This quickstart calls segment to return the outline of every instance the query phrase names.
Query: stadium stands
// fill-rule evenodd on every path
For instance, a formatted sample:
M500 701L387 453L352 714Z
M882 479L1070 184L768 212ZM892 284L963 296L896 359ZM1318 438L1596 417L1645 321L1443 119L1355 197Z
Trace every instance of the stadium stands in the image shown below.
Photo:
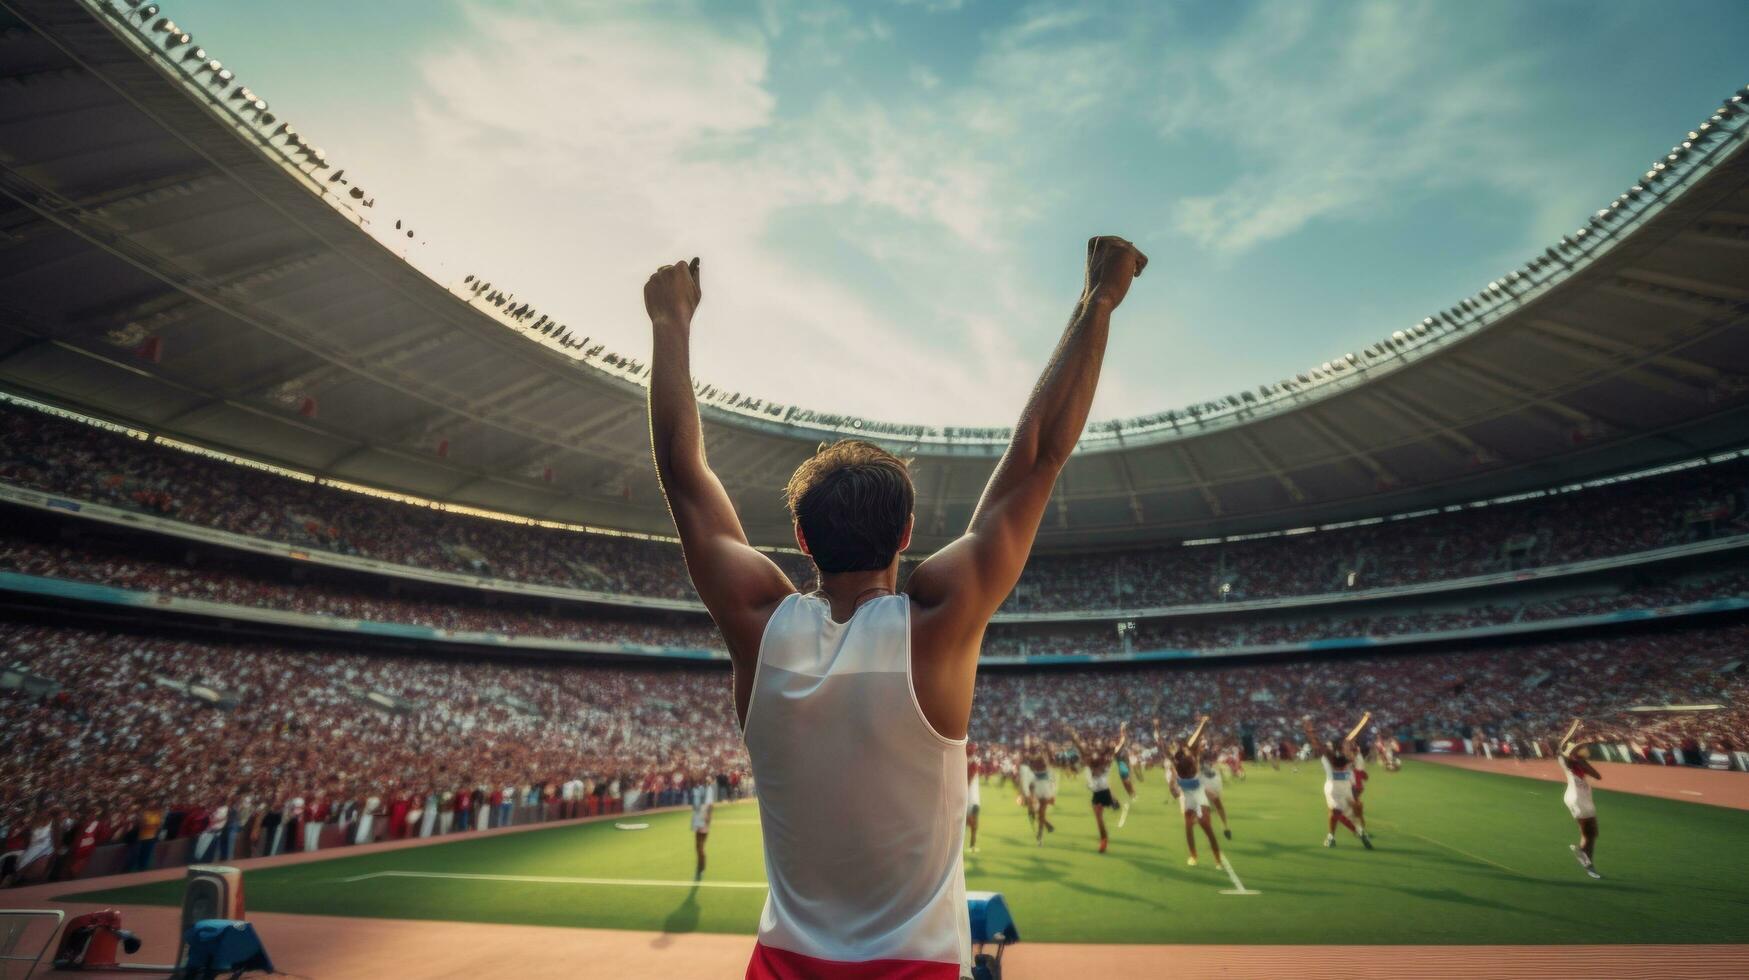
M443 630L600 643L611 642L693 650L722 650L721 638L708 619L655 614L632 615L607 607L511 599L458 589L435 589L352 576L332 581L311 568L278 568L272 561L224 561L222 555L202 555L197 562L171 561L123 543L81 541L71 546L15 537L0 537L0 571L111 586L240 607L429 627ZM1593 586L1597 591L1485 598L1435 609L1355 610L1345 616L1294 610L1267 616L1241 613L1147 620L1120 636L1109 620L994 627L985 635L985 656L1006 657L1074 654L1101 657L1139 649L1216 650L1301 643L1343 637L1403 636L1596 615L1623 610L1673 606L1728 597L1749 598L1749 570L1712 568L1671 582Z
M1735 459L1718 465L1512 502L1307 534L1284 535L1205 545L1034 557L1004 611L1012 612L1110 609L1327 594L1385 586L1431 582L1640 552L1699 540L1749 533L1749 461ZM639 596L692 599L678 548L670 542L571 531L447 512L302 481L151 443L116 432L10 405L0 409L0 481L253 537L406 565L496 579ZM799 585L812 575L799 554L772 554Z
M117 838L150 811L173 815L165 839L194 838L220 806L240 816L239 849L249 848L254 817L324 804L336 825L378 813L372 836L408 834L407 806L454 808L455 796L481 789L480 801L512 799L525 820L531 792L537 816L558 815L566 784L586 785L593 812L663 801L694 772L730 775L742 786L745 763L732 713L727 672L717 668L647 669L354 653L277 643L235 644L58 626L5 625L0 630L12 683L0 692L0 736L10 749L0 767L0 836L15 838L57 813L83 824L98 819ZM1059 735L1063 725L1113 729L1122 721L1143 732L1156 717L1168 730L1189 727L1199 713L1213 714L1221 742L1294 739L1301 716L1334 730L1371 708L1383 732L1402 738L1466 738L1477 730L1518 748L1550 737L1574 714L1618 724L1632 707L1715 703L1726 707L1639 728L1630 747L1640 754L1739 748L1749 743L1749 677L1741 663L1749 626L1732 625L1437 654L1355 657L1221 667L1082 670L990 673L980 678L971 735L990 760L1004 759L1025 734ZM337 825L323 845L351 839ZM254 848L267 848L256 824Z

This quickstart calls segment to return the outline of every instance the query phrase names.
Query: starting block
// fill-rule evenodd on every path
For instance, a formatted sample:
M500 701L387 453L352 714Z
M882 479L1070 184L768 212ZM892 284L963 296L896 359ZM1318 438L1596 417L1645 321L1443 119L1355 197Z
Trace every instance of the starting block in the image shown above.
M1001 960L1005 947L1020 940L1020 936L1002 894L994 892L967 892L974 957L973 980L1001 980ZM993 955L984 950L988 945L994 945L995 951Z

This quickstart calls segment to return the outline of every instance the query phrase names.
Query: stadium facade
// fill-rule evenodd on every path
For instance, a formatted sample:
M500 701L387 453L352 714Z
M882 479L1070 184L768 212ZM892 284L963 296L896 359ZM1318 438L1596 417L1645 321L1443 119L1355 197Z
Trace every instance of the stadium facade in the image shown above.
M647 461L640 355L602 350L586 324L564 325L514 295L514 282L434 282L401 259L407 233L313 144L156 5L113 0L7 0L0 7L3 150L0 381L11 391L162 435L329 479L534 518L659 534L669 523ZM1197 539L1356 520L1547 488L1734 448L1749 430L1749 255L1743 248L1749 173L1742 102L1726 101L1581 228L1446 310L1298 375L1206 403L1091 427L1064 476L1040 540L1044 550ZM790 534L770 474L787 472L822 439L858 433L914 458L920 488L918 547L937 545L963 526L1004 442L1002 430L942 429L844 417L701 384L711 453L757 544L786 545Z
M246 534L47 478L0 484L10 514L51 513L77 538L84 527L186 541L192 548L262 565L231 570L273 582L289 563L375 577L371 589L674 623L680 640L581 639L524 624L527 629L451 630L403 608L402 623L250 607L108 583L10 574L15 603L77 602L171 613L191 620L539 652L719 657L669 543L613 544L614 534L657 535L669 527L648 463L640 364L515 299L512 283L432 281L401 258L405 239L343 170L155 5L122 0L0 2L0 382L16 425L44 411L125 434L104 452L121 473L140 465L128 458L126 438L189 454L182 480L224 482L227 466L280 471L284 484L336 488L306 499L317 522L345 524L348 494L407 495L409 503L372 502L385 513L426 501L458 510L448 527L500 547L422 559L291 533ZM1032 664L1393 647L1733 612L1730 588L1669 603L1670 582L1734 582L1744 495L1734 482L1738 451L1749 442L1749 113L1736 93L1583 227L1450 309L1292 378L1198 406L1094 424L1060 482L1040 555L993 630L988 662ZM823 439L857 434L913 457L920 491L918 545L934 545L964 524L1007 433L990 429L936 429L803 410L699 383L712 453L757 543L784 545L790 536L772 484ZM1583 548L1545 526L1593 511L1591 532L1626 526L1602 499L1623 474L1640 476L1672 503L1662 524L1636 539ZM622 553L535 576L508 563L509 552L576 548L632 553L632 560L662 569L655 589L602 573ZM1464 536L1481 542L1478 554L1439 556L1437 574L1404 572L1402 554ZM466 531L470 508L574 529Z

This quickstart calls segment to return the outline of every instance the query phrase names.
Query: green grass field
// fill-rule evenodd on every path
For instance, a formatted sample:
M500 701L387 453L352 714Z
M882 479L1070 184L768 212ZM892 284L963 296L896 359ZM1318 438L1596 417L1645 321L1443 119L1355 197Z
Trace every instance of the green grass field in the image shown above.
M1377 773L1365 798L1378 849L1367 853L1344 830L1335 850L1323 849L1321 776L1314 767L1297 774L1254 769L1247 783L1228 783L1226 798L1235 838L1225 845L1252 896L1221 895L1232 883L1208 861L1187 868L1181 820L1156 772L1144 783L1128 822L1100 856L1082 781L1065 775L1058 830L1037 847L1010 790L987 786L979 853L966 858L968 887L1005 892L1025 940L1053 942L1479 944L1483 943L1749 943L1749 812L1598 790L1601 882L1585 878L1567 849L1577 834L1560 801L1560 784L1410 763L1399 773ZM744 804L718 809L709 849L710 865L703 887L692 885L692 847L685 813L652 815L647 831L619 831L608 821L248 872L248 903L256 911L690 932L752 933L764 898L756 807ZM175 881L66 896L84 901L177 905L183 885ZM522 880L453 878L447 875L498 875Z

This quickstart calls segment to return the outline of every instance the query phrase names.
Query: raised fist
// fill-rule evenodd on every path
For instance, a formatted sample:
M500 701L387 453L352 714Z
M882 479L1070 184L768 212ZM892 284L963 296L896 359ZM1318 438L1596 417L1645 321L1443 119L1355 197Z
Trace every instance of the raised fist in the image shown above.
M689 262L681 261L660 267L645 283L644 298L647 313L653 323L670 323L687 327L702 297L699 281L699 259L695 257Z
M1102 304L1108 310L1116 308L1126 296L1132 280L1141 274L1148 260L1131 242L1117 236L1099 236L1088 240L1086 280L1084 297L1086 301Z

